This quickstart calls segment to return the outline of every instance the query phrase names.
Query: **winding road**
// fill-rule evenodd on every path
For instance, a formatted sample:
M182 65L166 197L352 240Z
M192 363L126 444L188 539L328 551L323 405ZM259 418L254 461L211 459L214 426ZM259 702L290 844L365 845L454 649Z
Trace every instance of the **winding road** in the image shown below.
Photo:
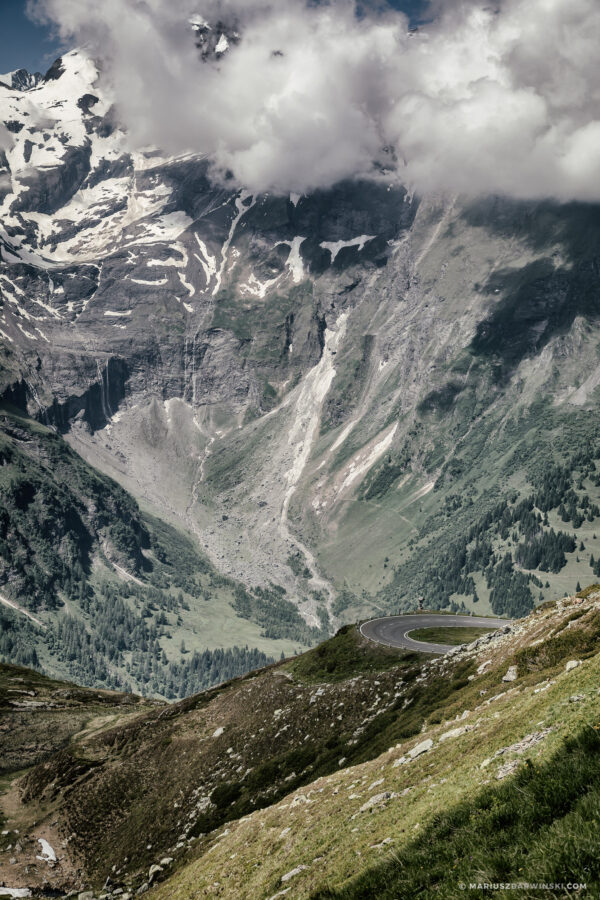
M412 631L425 628L456 627L487 628L493 631L510 624L510 620L490 617L483 617L434 614L421 613L386 617L371 620L360 625L360 631L363 636L374 642L397 648L420 652L442 654L447 653L457 645L426 643L414 640L409 636Z

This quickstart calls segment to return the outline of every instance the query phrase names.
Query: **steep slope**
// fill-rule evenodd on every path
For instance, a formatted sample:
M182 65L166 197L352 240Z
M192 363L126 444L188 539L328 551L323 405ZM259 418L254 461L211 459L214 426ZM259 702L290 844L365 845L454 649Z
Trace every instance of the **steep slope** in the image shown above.
M84 683L139 690L173 698L184 695L268 663L275 654L291 653L322 634L308 628L294 606L281 593L249 593L240 583L221 577L187 537L159 520L143 514L134 499L115 482L91 468L55 432L7 406L0 411L0 655L8 661L41 666L56 675L73 677Z
M55 847L59 854L60 840L49 806L45 806L40 822L40 806L35 811L22 807L14 783L15 775L37 764L41 765L84 735L139 717L161 704L132 695L88 690L66 682L55 681L25 668L0 664L0 791L2 795L0 849L0 897L5 895L4 887L20 888L22 893L7 891L8 896L30 896L29 887L43 887L46 893L60 883L60 873L55 872ZM76 873L69 871L72 880Z
M312 629L378 609L409 608L421 593L433 602L517 614L586 580L600 495L597 489L598 281L598 207L439 196L412 197L397 183L352 181L305 197L254 196L235 185L211 182L209 161L191 154L172 159L153 149L132 153L97 68L84 52L72 52L56 63L41 83L29 90L2 90L0 112L12 139L1 160L0 263L2 362L0 389L6 398L59 430L83 457L118 481L150 510L190 533L222 573L262 590L283 590ZM561 489L550 498L543 473L555 464L565 470L554 479Z
M515 797L529 791L562 798L558 805L552 801L523 838L523 818L505 832L505 855L491 853L485 868L471 873L489 881L515 878L520 841L537 848L529 866L541 865L535 879L556 880L557 864L545 850L548 833L571 826L586 839L567 845L559 860L566 880L597 882L597 837L581 822L582 805L597 803L594 784L584 788L585 779L597 771L597 740L600 591L597 585L578 596L545 605L530 616L437 658L422 658L368 645L351 626L310 653L131 720L97 727L28 772L12 788L21 798L10 814L43 822L51 815L61 848L51 879L63 888L105 885L103 893L151 888L150 896L182 900L205 892L208 896L268 898L284 890L294 899L342 890L354 897L418 884L423 889L444 888L440 896L452 897L460 876L471 874L467 857L457 872L421 867L431 837L442 844L447 823L516 807ZM48 871L38 863L26 886L38 885ZM563 772L559 794L553 775ZM454 841L443 858L458 852ZM399 853L408 869L396 867ZM25 853L21 865L32 864Z
M593 893L600 879L597 860L598 840L591 823L599 804L596 777L599 762L597 673L598 669L598 591L593 602L572 599L547 607L513 626L511 633L477 641L477 645L425 665L417 689L406 698L420 705L422 726L412 739L384 742L368 761L317 780L306 789L290 793L282 802L221 829L195 852L198 857L156 890L156 897L183 900L201 893L223 897L395 897L415 894L456 898L460 883L541 882L551 883L584 882ZM443 699L438 692L442 672L450 688Z

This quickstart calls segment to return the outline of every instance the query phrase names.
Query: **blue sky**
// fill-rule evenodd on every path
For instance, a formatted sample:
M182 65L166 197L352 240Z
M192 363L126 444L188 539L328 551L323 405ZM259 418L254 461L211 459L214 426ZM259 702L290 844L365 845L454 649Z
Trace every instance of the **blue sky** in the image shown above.
M47 28L34 25L25 14L26 0L0 0L1 11L0 16L0 73L8 72L18 68L25 68L31 71L45 72L61 51L60 44L54 39ZM391 0L391 5L404 11L409 15L417 17L426 4L426 0ZM101 2L101 0L81 0L81 2Z
M26 0L0 0L0 73L9 72L18 68L25 68L31 71L40 71L45 72L60 53L60 45L51 36L47 28L34 25L25 15Z

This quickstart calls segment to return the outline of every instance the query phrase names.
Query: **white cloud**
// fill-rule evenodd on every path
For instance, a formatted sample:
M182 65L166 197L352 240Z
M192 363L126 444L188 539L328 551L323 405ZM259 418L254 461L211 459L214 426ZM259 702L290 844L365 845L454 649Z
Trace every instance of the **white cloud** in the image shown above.
M294 0L92 0L37 0L36 9L58 24L63 39L86 43L103 62L103 71L134 143L157 145L170 152L196 151L212 158L218 171L230 170L241 184L254 191L304 192L329 185L342 178L373 173L375 163L392 159L381 148L394 148L394 176L418 191L437 190L471 193L504 193L514 197L600 200L600 4L595 0L505 0L494 8L475 1L443 2L435 22L409 37L406 18L396 13L376 13L358 20L352 0L334 0L325 6ZM234 23L243 39L217 60L200 65L188 22L191 17Z

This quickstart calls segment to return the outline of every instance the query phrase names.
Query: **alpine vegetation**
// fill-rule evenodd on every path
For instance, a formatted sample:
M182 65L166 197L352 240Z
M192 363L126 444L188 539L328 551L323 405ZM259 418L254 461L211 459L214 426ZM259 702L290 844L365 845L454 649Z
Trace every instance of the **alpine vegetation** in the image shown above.
M6 59L0 84L0 897L191 900L199 895L248 900L486 896L489 889L537 897L575 891L600 896L598 820L600 615L600 125L598 96L600 8L593 0L374 2L287 0L29 0L26 19L11 7L5 21L62 47L59 58L27 70Z

